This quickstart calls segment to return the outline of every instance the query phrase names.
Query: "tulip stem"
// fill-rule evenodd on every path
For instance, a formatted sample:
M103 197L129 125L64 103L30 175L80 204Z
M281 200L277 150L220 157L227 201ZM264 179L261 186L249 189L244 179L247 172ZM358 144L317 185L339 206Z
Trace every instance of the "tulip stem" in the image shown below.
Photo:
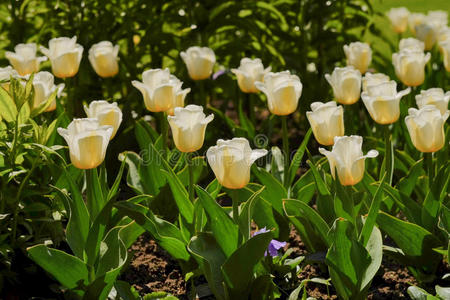
M232 207L233 221L236 223L234 224L239 224L239 207L238 194L239 196L238 190L236 190L232 189L230 195L232 202Z
M431 152L427 153L424 153L424 160L425 162L428 175L428 180L430 189L434 178L434 174L433 159L433 153Z
M168 124L167 117L165 112L162 112L160 113L161 117L161 128L162 142L163 158L167 160L168 156L168 148L167 144L168 140Z
M394 160L392 142L391 138L392 138L389 128L389 125L384 125L385 148L385 168L387 176L387 181L391 186L392 184L393 174L394 164ZM385 174L381 174L381 178Z
M187 158L188 169L189 175L189 198L192 204L194 201L194 175L193 168L192 153L188 153Z
M282 138L283 142L284 162L284 173L283 182L286 189L288 189L289 182L288 178L289 174L289 164L290 166L289 157L290 159L289 150L289 141L288 137L287 120L287 116L281 116L282 124Z

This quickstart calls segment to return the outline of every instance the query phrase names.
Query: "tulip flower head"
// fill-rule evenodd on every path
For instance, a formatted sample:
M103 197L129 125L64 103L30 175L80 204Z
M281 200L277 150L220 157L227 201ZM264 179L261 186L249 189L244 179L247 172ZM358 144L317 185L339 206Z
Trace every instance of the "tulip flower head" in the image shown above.
M47 57L36 57L37 48L36 44L32 43L26 44L19 44L14 47L15 52L6 51L5 56L9 61L10 63L18 73L19 75L24 76L39 71L39 66L41 62L47 60Z
M180 55L187 67L189 75L193 80L201 80L209 78L212 73L213 69L216 59L214 52L211 48L205 47L196 47L191 47L186 50L181 52Z
M180 107L176 107L174 111L174 116L168 116L168 121L171 128L175 145L180 152L193 152L199 150L203 145L205 132L207 124L211 122L214 118L213 113L206 117L203 111L203 107L195 105L189 105L184 108Z
M54 83L54 76L50 72L42 71L35 74L33 78L34 96L33 104L33 108L36 108L47 100L54 91L57 90L56 96L59 98L65 86L63 83L56 85ZM56 99L54 99L50 105L49 105L45 111L52 111L56 109Z
M142 76L143 82L137 81L132 81L132 85L138 89L142 94L144 98L144 102L147 109L152 112L163 112L167 111L169 114L173 114L173 109L176 107L180 107L184 106L184 100L186 96L190 91L190 88L182 90L181 86L183 83L173 75L170 74L169 69L152 69L143 72Z
M406 39L401 39L399 43L399 50L401 51L406 50L419 51L423 51L425 50L425 46L424 42L414 38L404 38Z
M56 77L61 78L66 78L75 76L78 71L80 63L82 58L83 48L82 46L76 43L77 37L75 36L71 38L65 37L55 38L50 40L48 49L42 46L40 47L40 51L50 59L52 67L52 72Z
M114 46L110 41L103 41L93 45L89 50L89 54L88 58L93 68L98 75L102 77L111 77L115 76L118 72L118 60L119 46L117 45Z
M352 66L357 69L363 74L367 71L372 59L372 51L370 47L367 43L358 42L354 42L347 45L343 47L347 61L347 66Z
M253 59L248 58L244 58L240 60L240 65L238 69L230 69L236 75L238 82L238 84L242 92L247 93L257 93L259 90L256 88L255 83L257 81L263 81L264 75L268 73L271 69L271 66L265 69L260 59L259 58Z
M425 65L427 64L431 57L430 53L425 54L424 52L420 51L413 51L405 50L397 53L393 53L392 57L392 61L394 66L396 75L405 85L410 86L419 86L424 82L425 78Z
M440 42L439 46L443 57L443 63L445 68L447 72L450 72L450 39L443 42Z
M110 139L114 137L122 121L122 112L118 106L116 102L110 103L104 100L98 100L96 101L92 101L88 106L84 106L85 112L88 118L96 118L98 121L100 126L111 126L113 129Z
M361 75L360 71L356 69L352 66L348 66L343 68L336 67L331 75L325 73L325 78L332 87L334 96L337 102L348 105L356 103L360 99L361 85Z
M3 88L7 91L9 91L9 87L10 83L9 82L11 78L17 78L15 79L21 78L17 71L10 66L6 66L8 67L0 68L0 83Z
M326 103L319 102L315 102L310 105L312 110L305 113L310 124L315 138L319 144L327 146L334 144L334 137L344 135L344 120L343 116L344 112L342 106L337 106L336 101L331 101Z
M374 150L370 150L366 155L363 155L362 148L363 137L353 135L351 136L334 137L336 138L331 152L323 148L319 148L319 152L327 157L330 167L331 174L334 180L336 177L336 171L340 182L344 186L349 186L354 185L360 182L364 176L365 164L365 158L373 158L378 156L378 151Z
M377 85L371 85L367 87L367 91L363 92L361 96L364 104L369 113L374 121L380 124L391 124L397 121L400 115L400 99L404 96L410 93L410 87L397 93L397 85L395 81L391 81L387 82L384 82Z
M377 85L381 83L387 82L391 81L390 80L389 76L386 75L381 73L367 73L363 76L362 81L362 88L363 92L366 91L367 91L368 86Z
M426 18L425 14L419 13L410 13L409 17L408 18L408 22L410 31L414 34L416 34L415 27L425 22Z
M206 154L208 162L220 184L229 189L239 189L245 187L248 183L250 179L250 167L257 159L266 155L268 150L261 149L252 150L247 139L243 138L234 138L231 140L225 140L219 139L216 146L211 147L208 149Z
M391 8L387 13L387 15L391 22L393 28L396 33L402 33L406 31L408 26L408 21L410 12L409 12L407 8L403 7L399 7L397 8Z
M100 126L98 119L88 118L83 119L74 119L66 129L62 128L58 128L58 132L66 141L68 145L72 164L79 169L91 169L100 165L103 161L105 157L107 147L113 130L113 126Z
M417 25L416 28L416 37L424 43L424 49L427 50L431 50L436 42L438 33L438 29L428 23L422 23L424 24Z
M438 108L432 105L425 105L420 109L410 108L408 111L408 115L405 120L413 145L420 151L425 153L437 151L444 147L445 141L444 125L450 113L448 109L443 115Z
M294 75L291 75L289 71L285 71L276 73L270 72L264 76L264 82L256 81L255 86L266 95L269 109L270 112L276 115L288 115L294 112L297 108L299 99L302 92L302 84L298 76Z
M419 95L415 96L417 106L420 109L427 105L432 105L440 110L441 114L445 114L448 109L448 105L450 98L450 91L444 93L443 89L439 88L431 88L427 90L421 90Z
M437 28L441 28L447 26L448 22L448 13L447 11L439 10L436 10L432 11L428 11L428 13L426 17L426 22L432 26L436 27Z

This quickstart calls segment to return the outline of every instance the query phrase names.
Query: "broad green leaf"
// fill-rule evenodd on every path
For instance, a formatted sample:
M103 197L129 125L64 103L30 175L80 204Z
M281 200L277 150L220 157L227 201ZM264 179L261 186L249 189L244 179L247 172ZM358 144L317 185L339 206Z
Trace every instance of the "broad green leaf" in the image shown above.
M135 127L135 135L138 142L141 150L143 150L147 149L149 144L153 144L158 138L159 134L150 126L148 122L143 119L140 119L136 122Z
M14 101L6 90L2 87L0 87L0 115L7 123L15 121L18 113L16 105Z
M99 178L97 168L89 169L85 170L86 180L86 190L87 198L86 200L88 209L90 213L91 221L93 222L102 209L104 205L104 197Z
M256 204L259 200L259 194L265 189L264 185L261 189L253 193L253 194L242 206L241 211L239 217L239 224L240 230L244 237L244 240L248 240L250 237L251 225L252 219Z
M168 181L175 201L178 207L179 212L185 219L189 223L193 223L194 213L194 207L192 203L189 198L189 195L185 188L175 173L169 167L168 170L163 170L163 173Z
M416 286L409 286L407 290L408 295L410 296L412 300L438 300L441 299L430 294L424 290Z
M312 133L311 127L305 135L303 140L296 152L291 162L291 164L289 168L289 186L291 186L293 182L298 169L301 163L309 140Z
M263 169L253 165L252 169L253 173L258 179L266 188L262 193L262 195L266 200L270 202L275 210L281 214L283 214L283 208L282 199L287 198L287 191L279 181L275 179L272 174Z

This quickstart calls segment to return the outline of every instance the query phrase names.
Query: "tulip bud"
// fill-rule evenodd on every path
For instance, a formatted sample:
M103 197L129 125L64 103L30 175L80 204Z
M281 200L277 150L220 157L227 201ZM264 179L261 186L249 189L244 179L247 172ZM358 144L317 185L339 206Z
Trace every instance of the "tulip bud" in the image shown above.
M100 126L111 126L113 129L110 139L114 137L122 121L122 112L118 106L116 102L110 103L104 100L98 100L96 101L92 101L88 106L84 106L85 112L88 118L96 118L98 121Z
M420 94L415 96L417 106L420 109L427 105L432 105L439 109L442 115L446 113L448 109L448 105L450 98L450 90L444 94L443 89L439 88L431 88L427 90L421 90Z
M319 144L327 146L334 144L334 137L344 135L344 120L343 116L344 112L342 106L337 106L336 102L331 101L326 103L319 102L315 102L310 105L312 110L305 113L310 124L315 138Z
M450 72L450 38L449 40L439 43L440 48L443 58L443 63L445 68L447 72Z
M424 49L427 50L431 50L436 41L437 37L437 33L436 31L437 29L429 24L425 23L421 24L416 26L416 37L424 43Z
M394 30L397 33L401 33L405 32L408 26L408 20L410 12L409 12L407 8L403 7L399 7L397 8L391 8L387 13L387 15L390 20Z
M415 35L416 33L415 28L416 26L421 24L425 21L426 17L424 14L420 13L411 13L408 18L408 22L410 31Z
M54 76L50 72L42 71L35 74L33 78L34 95L33 104L33 108L36 108L47 100L56 89L57 91L57 97L60 97L61 93L65 86L63 83L58 85L54 85ZM52 111L56 109L56 99L54 99L51 104L47 107L46 112Z
M359 70L363 75L367 70L370 64L372 59L372 51L370 47L367 43L355 42L343 46L346 57L348 66L352 66Z
M182 90L181 87L183 83L173 75L170 74L169 69L152 69L143 72L142 76L143 82L136 81L132 81L132 85L136 87L143 95L146 108L152 112L168 112L169 114L173 114L173 108L184 106L184 100L186 96L190 91L190 88Z
M421 41L417 39L413 38L404 38L406 39L401 39L399 45L399 49L400 51L407 50L418 51L422 51L422 53L425 49L425 44Z
M380 124L391 124L397 121L400 115L400 107L399 103L401 98L405 95L410 93L410 88L397 93L397 85L395 81L391 81L373 85L367 86L367 91L363 92L361 96L364 104L369 113L374 121Z
M450 113L448 109L443 115L439 109L432 105L425 105L419 110L411 107L408 111L409 115L405 119L406 124L413 144L420 152L435 152L444 147L445 141L444 125Z
M113 130L113 126L100 126L98 119L85 118L83 119L74 119L66 129L62 128L58 128L58 132L66 141L68 145L72 164L79 169L91 169L100 165L103 161L105 157L107 147Z
M298 76L294 75L291 75L289 71L285 71L276 73L269 72L264 77L264 82L255 81L255 86L265 94L267 98L268 105L270 112L276 115L288 115L294 112L297 108L298 102L302 92L302 84Z
M354 103L358 101L360 97L361 85L361 73L352 66L347 66L349 67L339 68L340 67L335 68L331 76L329 74L325 74L325 78L332 87L334 96L337 102L348 105Z
M76 43L77 37L75 36L71 38L66 37L54 38L49 41L49 49L42 46L40 47L40 51L50 59L52 67L52 71L55 76L59 78L66 78L75 76L78 71L81 59L82 59L83 47Z
M207 47L191 47L186 50L186 52L182 51L180 55L187 67L189 75L193 80L200 80L207 79L212 73L213 67L216 61L215 55L212 49Z
M389 75L388 77L387 75L380 73L371 74L373 73L367 73L363 76L362 81L362 88L363 92L367 91L368 86L377 85L381 83L388 82L390 81Z
M216 146L211 147L208 149L206 154L208 162L220 184L229 189L239 189L245 187L248 183L250 179L250 167L257 159L266 155L268 150L262 149L251 150L247 139L243 138L234 138L231 140L225 140L219 139Z
M15 52L6 51L5 56L9 61L10 63L18 73L19 75L24 76L39 71L40 62L47 60L47 57L36 57L36 53L37 49L36 44L32 43L27 44L19 44L15 46Z
M207 118L203 112L203 107L195 105L189 105L184 108L180 107L175 108L174 112L174 116L168 116L168 121L171 128L175 145L180 152L193 152L199 150L203 145L205 132L207 124L213 120L214 116L212 113Z
M102 77L111 77L115 76L118 72L118 57L119 47L118 45L114 46L111 42L107 41L103 41L93 45L89 50L89 55L88 57L91 64L97 74Z
M238 84L242 92L247 93L257 93L259 90L255 87L255 82L258 81L262 82L265 74L267 74L271 70L271 66L265 69L260 59L259 58L253 59L248 58L244 58L240 60L240 65L238 69L230 69L236 75L238 82Z
M9 92L9 87L10 83L9 82L11 78L11 77L16 78L21 78L17 71L10 66L6 66L8 67L0 68L0 83L3 88L7 91Z
M378 151L374 150L370 150L366 155L363 155L362 146L363 138L360 136L351 135L353 136L347 136L335 137L333 147L331 152L323 148L319 148L319 152L327 157L330 167L331 174L334 180L336 179L335 174L336 170L340 183L344 186L349 186L357 184L363 179L365 168L365 158L373 158L378 156Z
M431 58L430 52L426 54L421 51L411 51L405 50L398 53L393 53L392 57L392 61L394 66L396 75L405 85L410 86L416 86L420 85L424 82L425 78L425 66Z

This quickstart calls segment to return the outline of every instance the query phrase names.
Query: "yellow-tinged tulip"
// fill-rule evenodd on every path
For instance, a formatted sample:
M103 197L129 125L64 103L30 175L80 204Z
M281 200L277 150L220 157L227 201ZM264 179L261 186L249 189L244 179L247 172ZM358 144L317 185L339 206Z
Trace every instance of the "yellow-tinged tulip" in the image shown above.
M424 49L427 50L431 50L436 42L438 33L438 29L428 23L422 23L424 24L417 25L416 28L416 37L424 43Z
M374 150L370 150L366 155L363 155L362 149L363 137L353 135L349 136L335 137L334 144L331 152L323 148L319 148L319 152L327 157L330 167L331 174L334 179L336 179L335 173L337 170L337 175L341 184L347 186L355 185L361 181L364 175L365 165L365 158L373 158L378 156L378 151Z
M189 75L193 80L200 80L207 79L212 73L213 68L216 61L216 57L212 49L207 47L199 47L198 46L187 48L186 52L182 51L180 55L187 67Z
M408 20L410 12L409 12L407 8L403 7L399 7L397 8L391 8L387 13L387 15L391 22L393 28L396 33L402 33L406 31L408 26Z
M39 71L39 63L48 59L45 57L36 57L37 46L33 42L28 44L19 44L15 46L15 52L6 51L5 56L9 61L10 63L18 73L19 75L24 76Z
M14 69L10 66L6 66L8 67L0 68L0 78L1 86L7 91L9 91L9 87L10 83L9 82L11 78L11 77L16 78L22 78L15 69Z
M110 41L103 41L93 45L89 50L88 58L93 68L98 75L102 77L111 77L115 76L118 72L119 68L118 63L118 59L119 46L117 45L114 46Z
M40 51L50 59L52 67L52 72L56 77L61 78L66 78L75 76L78 71L81 59L82 59L83 47L76 43L77 37L75 36L71 38L65 37L55 38L50 40L48 49L42 46L40 47Z
M336 101L332 101L325 103L319 102L315 102L311 104L312 111L305 112L310 124L315 138L319 144L327 146L333 145L335 136L344 136L344 119L343 117L344 111L342 106L337 106Z
M441 52L443 56L443 63L445 68L447 72L450 72L450 39L449 39L439 44Z
M413 144L420 152L435 152L443 148L445 141L444 125L450 113L449 109L442 115L439 109L432 105L425 105L419 110L411 107L408 111L409 115L405 119L406 124Z
M358 101L360 97L361 87L361 75L360 71L356 69L352 66L348 66L343 68L336 67L331 75L325 73L325 78L332 87L334 96L337 102L348 105L354 103Z
M440 29L437 35L437 39L438 43L444 42L446 41L450 41L450 27L446 26Z
M401 39L399 43L399 49L400 51L407 50L419 51L423 51L425 50L425 46L424 42L414 38L404 38L406 39Z
M112 126L113 130L110 139L114 137L118 130L122 121L122 112L118 106L116 102L110 103L104 100L99 100L93 101L88 106L84 106L85 112L88 118L94 118L98 119L100 126L104 126L107 125Z
M363 75L367 70L370 64L372 59L372 51L370 47L367 43L358 42L354 42L344 46L343 48L346 56L348 66L352 66L359 70Z
M113 126L100 126L98 119L85 118L83 119L74 119L69 125L67 129L62 128L58 128L58 132L66 141L68 145L72 164L79 169L91 169L100 165L103 161L105 157L107 147L113 130Z
M132 85L136 87L142 94L144 98L144 102L147 109L152 112L167 112L172 115L174 107L183 107L186 95L190 92L190 88L182 90L181 87L183 83L173 75L170 74L169 69L152 69L143 72L142 76L143 82L137 81L132 81Z
M391 81L373 85L367 86L367 91L363 92L361 96L364 104L369 113L374 121L380 124L391 124L397 121L400 115L400 99L407 94L409 94L411 89L409 88L399 92L397 92L397 85L395 81Z
M175 108L174 116L168 116L168 121L171 128L175 145L180 152L193 152L199 150L203 145L205 132L207 124L213 120L214 116L213 113L206 117L206 116L203 112L203 107L195 105L189 105L184 108L180 107Z
M419 13L411 13L408 18L408 22L410 31L414 34L416 33L415 28L416 26L421 24L425 22L426 18L425 14Z
M387 82L391 81L390 80L389 76L386 75L381 73L367 73L363 76L362 81L362 90L363 92L367 91L368 86L377 85L381 83Z
M427 105L432 105L440 110L441 114L445 114L448 109L448 105L450 98L450 91L444 93L443 89L439 88L431 88L427 90L421 90L420 94L415 96L417 106L420 109Z
M250 167L257 159L266 155L268 150L262 149L251 150L248 140L244 138L234 138L231 140L225 140L219 139L216 146L211 147L208 149L206 154L208 162L220 184L227 188L234 189L239 189L245 187L248 183L250 179Z
M58 85L54 85L54 76L50 72L42 71L35 74L33 78L34 96L33 104L33 108L36 108L47 100L54 91L57 90L57 97L61 97L60 96L65 85L63 83ZM54 99L51 104L47 107L46 112L56 110L56 99Z
M268 73L271 69L271 66L265 69L260 59L259 58L253 59L248 58L244 58L240 60L240 65L238 69L230 69L235 74L237 78L238 84L242 92L247 93L257 93L259 90L256 88L255 83L257 81L263 81L264 75Z
M298 76L294 75L291 75L289 71L285 71L276 73L269 72L264 77L264 82L255 81L255 86L265 94L267 98L268 106L270 112L276 115L288 115L294 112L297 108L299 99L302 92L302 84Z
M396 75L405 85L410 86L416 86L420 85L424 82L425 78L425 65L427 64L431 57L430 53L425 54L424 52L420 51L413 51L405 50L397 53L393 53L392 57L392 61L394 66Z
M448 22L448 14L446 11L440 10L437 10L433 11L428 11L428 13L426 17L426 22L437 28L441 28L447 26Z

